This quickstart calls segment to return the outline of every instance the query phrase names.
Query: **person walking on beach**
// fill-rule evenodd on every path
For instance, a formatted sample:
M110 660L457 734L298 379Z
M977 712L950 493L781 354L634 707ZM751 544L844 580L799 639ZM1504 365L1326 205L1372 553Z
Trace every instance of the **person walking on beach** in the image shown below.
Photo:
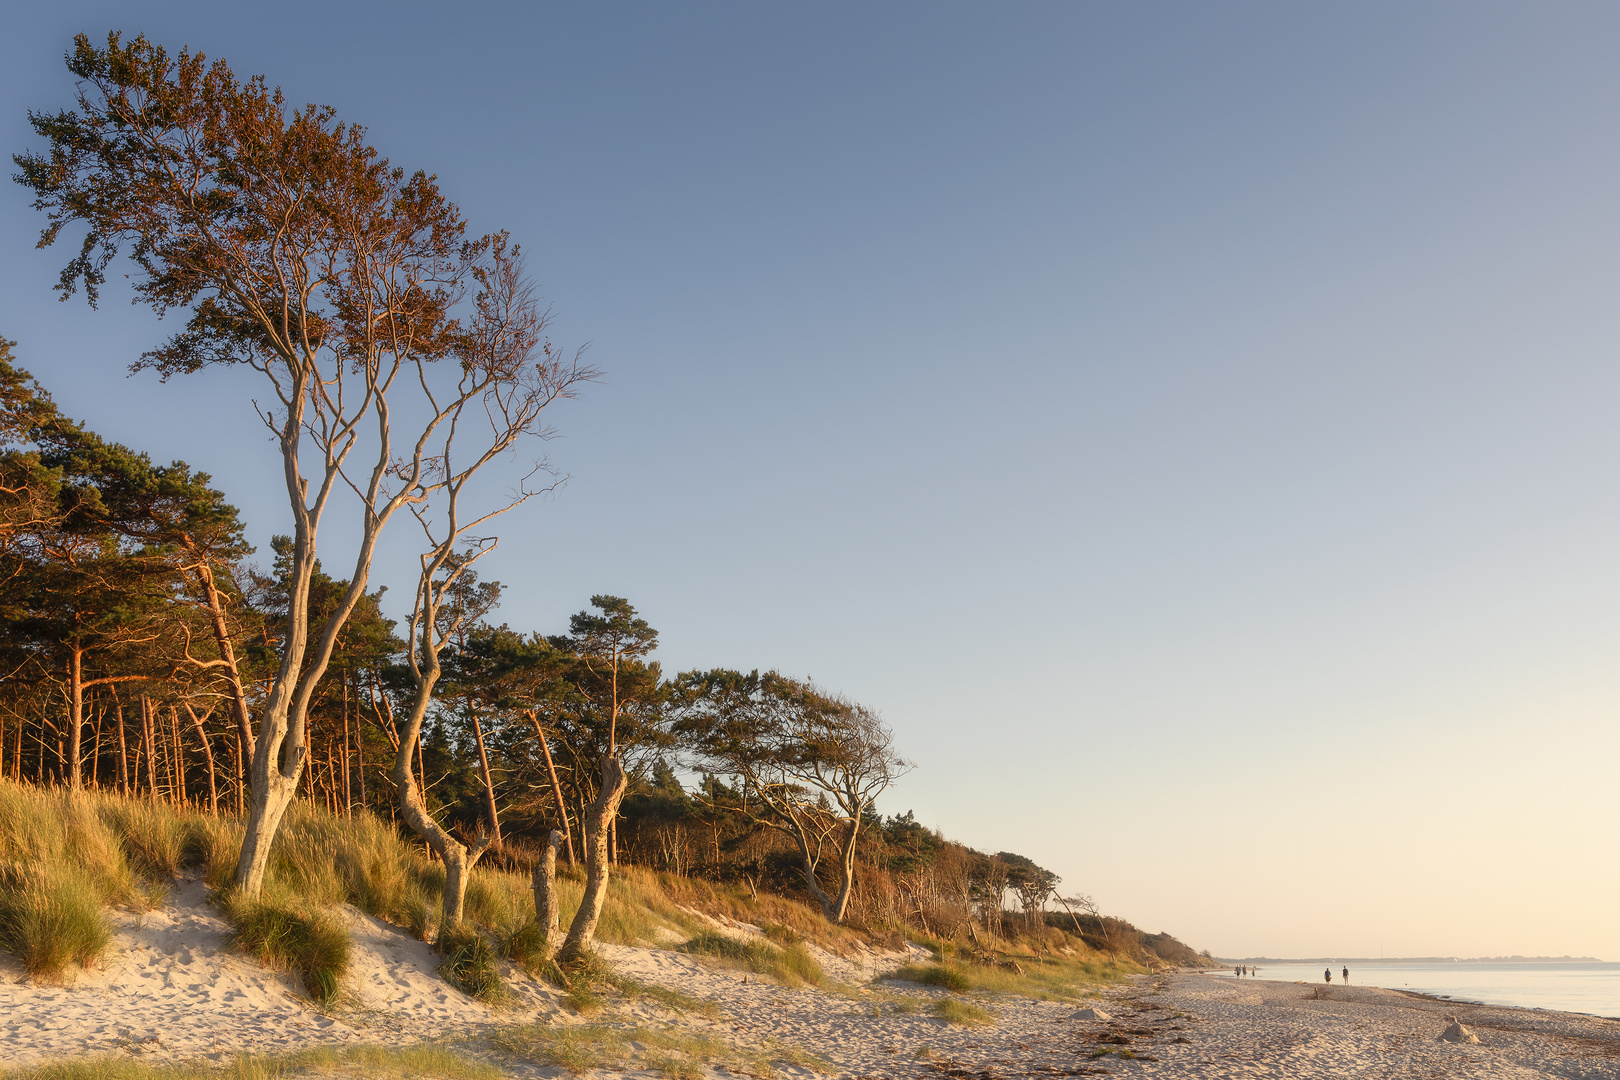
M1342 980L1347 986L1349 981L1349 973L1348 968L1346 965L1342 971Z
M1331 968L1326 968L1324 972L1325 981L1330 984L1332 980L1332 975Z

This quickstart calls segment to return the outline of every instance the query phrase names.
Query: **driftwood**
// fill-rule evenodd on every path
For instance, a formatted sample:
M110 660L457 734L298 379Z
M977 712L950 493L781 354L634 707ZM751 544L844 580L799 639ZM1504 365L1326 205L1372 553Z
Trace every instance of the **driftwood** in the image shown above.
M1024 971L1016 961L1010 958L1004 958L983 950L976 950L971 955L971 959L978 964L1010 971L1020 976L1024 975Z

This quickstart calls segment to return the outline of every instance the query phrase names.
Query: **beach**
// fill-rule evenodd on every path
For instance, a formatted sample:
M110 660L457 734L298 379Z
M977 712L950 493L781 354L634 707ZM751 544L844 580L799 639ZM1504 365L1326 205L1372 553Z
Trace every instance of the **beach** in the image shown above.
M1078 1003L973 995L886 978L898 965L928 958L921 948L840 956L815 949L827 975L823 987L790 988L669 948L600 945L602 956L626 980L677 994L609 997L598 1011L578 1012L558 989L507 967L512 1004L497 1010L465 997L437 977L432 949L396 928L345 908L357 955L340 1004L324 1013L296 991L290 980L229 951L226 927L195 882L181 882L166 906L144 914L118 913L117 945L101 967L81 974L68 986L35 985L10 963L0 971L0 1058L10 1068L87 1057L226 1064L242 1053L277 1055L318 1046L401 1046L433 1039L512 1076L562 1076L567 1070L546 1058L512 1052L501 1032L573 1030L583 1041L616 1037L625 1047L582 1073L594 1077L667 1075L638 1050L651 1031L719 1047L686 1073L717 1077L765 1074L781 1076L1005 1078L1103 1075L1200 1078L1419 1077L1620 1077L1620 1022L1575 1014L1455 1003L1393 990L1226 978L1195 972L1163 972L1103 988ZM966 1003L989 1013L985 1027L946 1020L946 1002ZM1478 1044L1440 1041L1453 1016L1478 1038ZM748 924L716 919L716 928L743 938L759 932ZM715 1002L706 1013L670 1002Z

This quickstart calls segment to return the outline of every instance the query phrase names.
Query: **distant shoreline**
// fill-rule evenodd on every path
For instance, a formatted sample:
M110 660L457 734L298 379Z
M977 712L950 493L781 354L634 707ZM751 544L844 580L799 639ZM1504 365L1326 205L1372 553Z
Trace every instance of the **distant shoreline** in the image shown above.
M1508 964L1528 963L1613 963L1599 958L1566 956L1506 957L1481 957L1463 958L1451 956L1413 957L1376 957L1326 956L1297 958L1261 957L1212 958L1223 964L1285 964L1348 963L1371 964L1404 963Z
M1166 1075L1191 1078L1433 1075L1437 1076L1620 1077L1620 1022L1593 1014L1522 1006L1487 1005L1393 988L1292 983L1261 976L1251 981L1180 973L1160 979L1153 996L1137 997L1138 1007L1171 1010L1192 1020L1180 1034L1187 1043L1146 1047ZM1463 1025L1458 1042L1444 1039L1454 1021Z

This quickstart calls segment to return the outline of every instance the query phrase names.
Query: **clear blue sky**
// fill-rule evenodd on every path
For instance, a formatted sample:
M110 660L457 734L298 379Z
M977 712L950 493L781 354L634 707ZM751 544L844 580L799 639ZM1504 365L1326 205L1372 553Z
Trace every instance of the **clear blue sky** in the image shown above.
M440 5L89 3L8 7L0 36L0 128L9 153L33 145L23 111L66 107L73 88L60 59L74 32L138 31L174 49L186 43L362 123L396 163L435 172L478 230L509 228L529 249L563 344L588 342L608 378L554 416L566 490L508 522L494 575L508 584L505 620L555 633L594 591L628 596L661 631L665 666L775 667L816 678L882 710L919 769L883 801L977 847L1026 853L1116 913L1221 954L1591 953L1620 959L1614 767L1620 746L1619 373L1620 9L1598 4ZM107 436L208 469L246 512L257 544L287 527L275 460L249 408L249 373L216 372L164 386L123 369L170 330L114 296L96 313L50 293L66 250L32 251L39 222L19 186L0 196L0 331L67 408ZM408 589L408 564L392 552L378 579Z

